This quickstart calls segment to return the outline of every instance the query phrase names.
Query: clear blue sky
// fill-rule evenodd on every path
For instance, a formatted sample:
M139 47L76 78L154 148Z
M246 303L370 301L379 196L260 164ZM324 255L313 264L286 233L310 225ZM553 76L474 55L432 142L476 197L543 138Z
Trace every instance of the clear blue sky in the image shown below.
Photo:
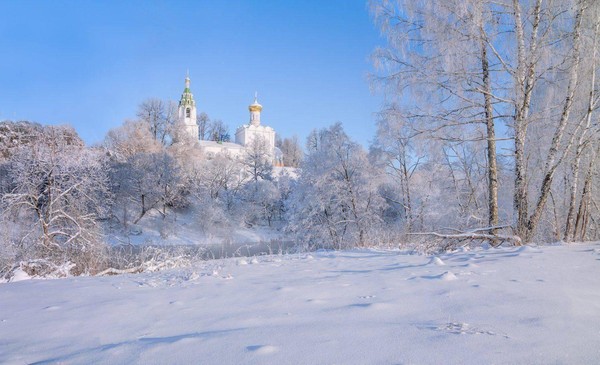
M189 70L198 110L227 123L232 131L238 126L248 122L248 107L256 90L263 107L262 122L271 126L283 137L297 135L303 140L312 129L325 127L340 120L352 138L365 145L373 138L375 130L374 114L380 107L382 97L370 93L366 74L373 69L368 57L375 47L383 42L369 16L365 0L229 1L16 1L0 0L0 120L30 120L45 124L72 124L88 144L100 142L108 130L135 116L138 104L150 97L178 100L183 89L186 69Z

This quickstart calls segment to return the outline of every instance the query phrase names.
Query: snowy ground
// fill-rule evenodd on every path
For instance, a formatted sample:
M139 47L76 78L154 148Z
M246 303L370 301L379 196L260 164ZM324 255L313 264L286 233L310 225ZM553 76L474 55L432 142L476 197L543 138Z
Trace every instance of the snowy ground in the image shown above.
M574 245L568 246L510 248L457 252L436 258L385 251L327 252L280 257L274 256L255 259L232 259L205 263L195 268L149 274L106 277L84 277L55 280L34 280L0 284L0 363L192 364L506 364L587 364L600 363L600 245Z
M240 227L213 227L209 230L204 230L199 227L197 213L194 208L171 214L166 220L156 211L149 212L138 224L128 227L132 234L124 234L121 227L106 230L107 243L114 245L125 244L141 245L145 244L160 245L213 245L234 244L238 245L290 240L283 233L281 227L275 224L271 227L266 226Z

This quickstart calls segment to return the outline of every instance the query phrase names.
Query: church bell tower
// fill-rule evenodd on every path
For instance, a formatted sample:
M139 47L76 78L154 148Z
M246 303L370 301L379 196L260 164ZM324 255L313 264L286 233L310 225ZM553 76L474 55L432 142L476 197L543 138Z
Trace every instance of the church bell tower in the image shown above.
M196 111L196 107L194 99L190 89L190 79L188 74L185 79L185 88L179 102L179 108L178 113L179 121L182 125L186 133L195 140L199 140L198 131L197 118Z

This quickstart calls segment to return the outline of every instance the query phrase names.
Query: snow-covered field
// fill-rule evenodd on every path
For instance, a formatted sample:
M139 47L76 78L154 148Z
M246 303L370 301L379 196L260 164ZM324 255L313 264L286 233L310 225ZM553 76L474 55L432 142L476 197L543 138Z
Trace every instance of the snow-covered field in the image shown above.
M104 277L83 277L54 280L30 280L0 285L0 364L46 363L81 364L400 364L600 364L600 244L562 246L510 248L465 251L433 257L404 254L400 252L367 250L223 260L204 263L197 267L150 274Z

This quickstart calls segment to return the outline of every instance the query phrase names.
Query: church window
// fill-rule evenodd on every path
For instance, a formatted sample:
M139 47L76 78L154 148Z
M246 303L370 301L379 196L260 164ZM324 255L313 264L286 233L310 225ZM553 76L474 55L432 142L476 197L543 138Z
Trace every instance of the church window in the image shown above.
M191 111L190 108L186 108L186 118L190 118Z

